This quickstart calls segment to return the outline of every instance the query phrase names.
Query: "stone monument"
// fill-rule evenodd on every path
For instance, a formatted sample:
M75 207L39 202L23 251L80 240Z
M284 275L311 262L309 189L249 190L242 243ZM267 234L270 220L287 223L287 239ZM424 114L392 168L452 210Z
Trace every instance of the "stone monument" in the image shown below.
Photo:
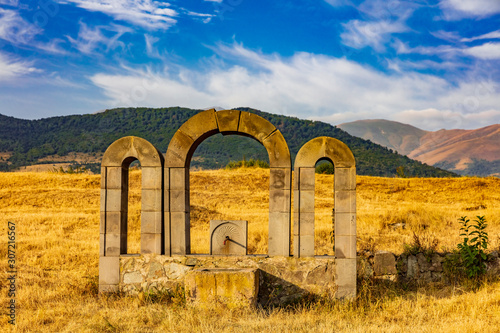
M291 211L292 177L290 152L282 133L267 120L255 114L237 110L207 110L199 113L187 120L173 136L164 157L152 144L141 138L131 136L122 138L111 144L104 154L101 166L101 212L100 235L99 292L110 291L146 289L154 285L197 281L192 271L203 271L215 265L210 259L190 254L189 168L192 155L201 142L215 134L248 136L261 143L268 152L270 164L268 253L265 258L247 255L247 221L212 221L210 235L212 256L237 256L242 259L222 259L225 267L239 261L239 268L260 270L261 286L279 281L287 286L282 299L288 299L286 293L308 292L332 294L339 298L356 296L356 176L354 156L346 145L334 138L320 137L307 142L299 151L295 160L294 207L294 241L293 262L282 260L290 257L291 233ZM314 174L316 162L327 159L335 166L335 257L314 257ZM128 169L133 160L139 160L142 168L141 253L134 258L127 251ZM213 276L237 271L229 266Z

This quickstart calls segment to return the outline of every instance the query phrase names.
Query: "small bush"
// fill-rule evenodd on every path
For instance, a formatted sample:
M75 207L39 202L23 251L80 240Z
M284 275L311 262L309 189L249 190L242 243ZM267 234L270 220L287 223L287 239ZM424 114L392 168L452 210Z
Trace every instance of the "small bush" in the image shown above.
M488 236L486 230L487 224L484 216L477 216L477 218L471 222L465 215L459 219L460 224L462 225L460 229L463 232L459 235L463 237L463 242L457 245L462 265L464 266L467 277L471 278L475 278L486 273L486 266L487 256L485 252L488 245Z
M404 253L408 255L415 255L419 253L423 253L426 257L426 258L430 258L433 254L437 252L437 248L439 244L439 240L436 238L429 235L424 234L420 236L413 232L413 240L411 244L404 244Z

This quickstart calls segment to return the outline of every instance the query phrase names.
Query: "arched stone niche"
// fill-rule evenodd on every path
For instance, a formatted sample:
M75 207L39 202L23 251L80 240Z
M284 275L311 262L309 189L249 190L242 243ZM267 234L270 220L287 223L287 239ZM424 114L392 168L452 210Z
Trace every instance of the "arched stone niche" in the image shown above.
M268 121L257 115L245 111L231 110L216 111L212 109L198 113L183 124L174 135L168 147L165 158L164 183L165 204L164 208L165 240L165 255L182 255L190 253L189 167L192 156L199 144L212 135L219 133L226 135L241 135L255 139L265 147L269 155L270 169L269 229L268 255L290 256L291 191L291 160L288 146L280 131Z
M119 139L110 145L104 154L101 165L101 197L100 220L100 246L99 279L100 290L114 290L119 281L119 256L127 253L128 184L128 173L130 164L136 160L140 160L142 171L141 198L141 254L149 253L162 254L162 241L163 211L162 206L163 192L162 187L164 160L163 155L148 141L138 137L128 136Z
M315 164L321 160L327 160L333 163L335 172L334 181L335 239L335 257L340 259L347 258L356 258L356 177L355 160L351 151L345 144L338 140L330 137L318 137L307 142L299 151L296 157L294 167L295 178L294 185L294 257L314 257L314 207L315 185Z

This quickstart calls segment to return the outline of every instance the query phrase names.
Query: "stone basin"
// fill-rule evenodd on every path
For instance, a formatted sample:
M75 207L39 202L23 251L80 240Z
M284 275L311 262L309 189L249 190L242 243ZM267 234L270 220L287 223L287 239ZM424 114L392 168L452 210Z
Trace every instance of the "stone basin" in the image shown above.
M187 273L185 279L185 284L186 300L189 305L205 308L221 305L224 305L230 308L243 307L255 307L259 290L259 270L254 268L204 268L193 270Z

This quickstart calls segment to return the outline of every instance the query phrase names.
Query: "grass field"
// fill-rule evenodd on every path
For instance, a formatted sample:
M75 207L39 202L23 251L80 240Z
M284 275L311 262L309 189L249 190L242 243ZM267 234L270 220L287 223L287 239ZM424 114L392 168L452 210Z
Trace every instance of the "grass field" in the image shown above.
M7 294L7 221L15 222L17 249L17 332L146 332L155 331L178 332L253 332L258 331L281 332L498 332L500 325L500 282L495 279L485 282L477 289L463 284L451 286L441 285L407 289L374 281L360 282L358 298L353 302L316 302L283 309L233 310L220 309L202 310L186 308L177 297L169 302L153 302L149 299L122 296L100 297L96 294L98 265L100 175L41 173L0 173L0 269L2 273L0 286L1 322L0 331L15 331L4 314L9 301ZM415 231L428 246L437 240L439 250L451 251L460 240L458 217L484 215L489 223L490 251L500 249L500 180L496 178L418 179L377 178L360 176L357 180L357 203L358 251L387 250L401 254L405 243L411 243ZM209 219L243 219L249 221L249 253L267 253L268 193L269 169L236 169L231 170L193 172L191 178L191 221L192 253L208 253ZM316 254L332 253L330 234L332 228L333 176L318 175L316 182ZM139 252L140 171L133 171L130 176L131 182L129 213L130 235L130 252Z

